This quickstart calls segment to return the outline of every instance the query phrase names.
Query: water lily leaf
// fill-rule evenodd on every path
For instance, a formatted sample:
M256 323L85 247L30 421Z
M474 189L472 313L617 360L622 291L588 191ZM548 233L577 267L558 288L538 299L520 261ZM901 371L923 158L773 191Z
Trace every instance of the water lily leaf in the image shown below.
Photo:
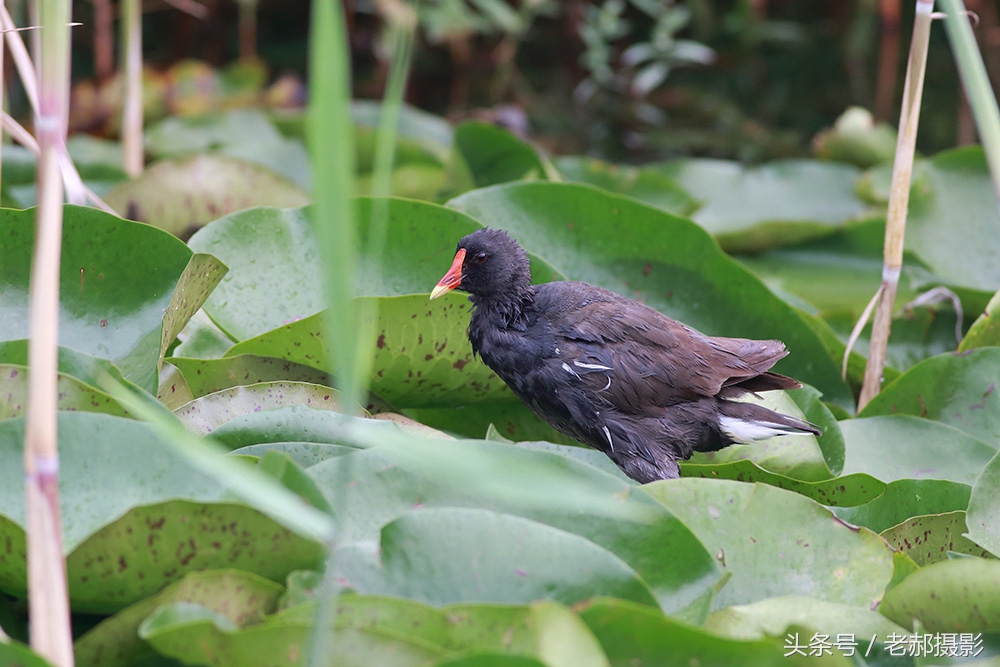
M452 153L449 163L449 189L454 194L477 188L515 181L543 179L554 169L532 146L518 139L508 131L495 125L476 121L467 121L455 128Z
M134 391L143 392L141 388L123 378L120 370L109 361L60 346L58 353L57 405L59 410L74 410L112 414L120 416L128 416L129 412L104 391L97 388L103 377L108 376L127 385ZM23 416L27 408L28 340L0 342L0 415L0 419Z
M950 481L933 479L899 479L884 486L884 492L865 503L854 506L833 507L834 513L842 519L852 524L865 527L881 533L905 521L911 517L952 512L968 508L971 491L970 485Z
M718 665L749 664L767 666L807 665L806 660L794 655L786 658L780 642L765 640L751 640L745 641L730 639L684 623L644 606L621 600L598 598L580 608L580 616L600 643L613 665L641 664L646 665Z
M379 567L368 570L355 570L349 580L351 587L360 592L400 596L438 605L459 602L523 603L540 598L554 599L564 604L573 604L597 595L605 595L656 606L657 601L648 587L631 567L609 551L580 536L528 519L483 509L453 508L429 508L409 512L387 524L381 531ZM441 539L446 539L449 546L445 552L440 549Z
M575 445L579 443L556 431L511 394L511 400L504 400L431 408L413 408L405 410L407 414L424 424L446 432L474 439L480 438L493 439L486 435L491 426L505 439L521 442L532 441L546 441L551 443Z
M197 253L192 256L178 282L164 317L158 366L162 365L163 359L172 343L227 273L228 268L212 255L204 253Z
M233 109L226 112L196 116L170 116L153 124L146 129L144 138L146 151L155 159L178 156L189 153L203 153L229 145L277 142L282 139L282 135L263 111L256 109Z
M826 235L866 212L866 205L854 194L854 183L862 171L851 165L808 160L778 160L756 167L746 167L736 162L712 159L685 159L660 164L655 167L705 204L693 216L694 220L717 238L728 252L756 252L777 246L792 245L807 239Z
M729 607L714 612L706 622L705 627L707 631L737 639L750 640L774 637L784 638L790 626L796 626L829 636L833 640L839 635L850 636L864 645L873 634L881 637L883 641L892 633L904 634L905 630L871 609L837 603L799 595L789 595L765 599L754 603Z
M335 456L340 456L354 452L357 448L333 444L305 442L266 442L237 448L231 451L232 456L239 456L262 457L269 452L280 452L286 455L304 469Z
M715 563L684 525L634 485L611 476L578 461L547 452L532 451L502 443L408 439L394 439L387 432L374 441L380 444L347 457L332 458L308 469L335 508L366 508L336 512L341 544L376 545L381 527L418 505L425 508L458 507L481 508L524 517L583 537L616 555L642 576L664 608L677 612L710 597L716 577ZM357 557L371 564L370 554Z
M965 352L972 349L988 346L1000 346L1000 291L997 291L990 300L983 312L970 327L958 348L958 352Z
M204 308L227 333L238 340L244 340L320 312L326 305L322 293L320 256L307 209L286 210L259 208L241 212L216 220L191 238L190 245L196 250L215 254L230 267L230 271ZM359 296L395 296L413 294L427 295L448 268L458 240L482 226L467 216L434 204L393 198L382 200L358 198L357 215L360 222L356 291ZM369 225L375 206L384 205L387 218L385 246L381 255L375 259L368 254ZM553 280L562 276L535 257L533 267L538 280Z
M164 316L173 301L175 290L182 289L177 302L183 299L190 305L202 297L208 283L198 281L198 272L190 273L192 253L183 243L150 226L123 220L95 209L67 206L64 211L63 244L60 283L60 345L113 362L128 379L153 394L157 386L157 361L162 351ZM28 288L35 224L35 212L2 209L0 216L0 341L28 339ZM181 323L185 308L170 309L168 329Z
M176 409L175 414L188 430L199 435L206 435L225 423L240 415L296 405L303 405L314 408L335 411L339 409L339 393L332 388L301 382L265 382L247 386L237 386L200 397Z
M887 386L859 413L859 417L896 414L914 415L937 421L957 428L995 447L1000 447L1000 392L995 391L997 379L1000 375L1000 348L982 348L963 353L939 355L921 362Z
M968 537L981 546L987 549L995 556L1000 556L1000 486L1000 453L988 463L975 483L969 500L967 521Z
M260 412L250 412L236 417L219 426L213 433L213 440L234 449L257 444L287 442L304 442L351 447L359 447L359 445L341 442L344 426L344 416L339 413L312 408L299 404ZM379 422L383 429L391 430L393 426Z
M284 589L281 585L248 572L236 570L215 570L190 573L180 580L169 585L161 591L126 608L99 623L74 642L75 663L80 667L129 667L155 653L152 648L138 637L137 631L141 622L160 606L176 602L196 603L223 615L237 626L252 625L274 611L279 596Z
M468 304L460 295L451 294L429 303L425 294L378 299L378 320L372 328L376 336L370 391L397 408L428 407L513 399L513 395L503 382L482 362L474 358L467 336L468 320ZM249 354L283 359L319 369L329 368L330 358L322 334L323 315L319 314L281 327L233 346L226 356Z
M454 128L446 119L405 103L401 107L397 132L400 138L417 143L426 151L434 155L443 165L447 160L449 151L453 142ZM359 126L369 128L377 128L382 110L381 102L368 100L352 100L351 105L352 117Z
M983 468L996 453L996 449L958 429L941 423L906 415L890 415L847 420L840 422L847 446L844 473L863 472L886 482L904 479L924 479L947 480L969 485L973 484Z
M558 183L519 183L472 191L448 203L487 225L508 229L527 250L537 252L568 278L589 282L637 299L710 335L724 335L754 338L776 338L784 341L792 353L778 363L775 369L817 387L829 401L849 405L854 401L839 374L839 361L834 364L824 345L801 315L773 294L753 275L721 251L716 243L697 225L630 199L582 185Z
M684 521L733 576L715 598L714 609L755 602L767 598L788 595L803 595L854 606L869 607L879 600L892 575L892 552L878 535L866 529L850 529L819 504L795 493L763 484L747 484L725 480L683 478L646 485L647 491Z
M934 563L913 573L886 594L879 607L879 612L905 628L911 628L918 620L924 632L1000 632L1000 561L974 558L962 558Z
M880 496L886 488L886 484L866 474L859 473L817 481L803 481L765 470L748 460L740 460L722 464L681 463L681 469L683 477L696 477L733 480L743 482L759 482L798 493L812 499L821 504L832 507L849 507L866 503Z
M53 667L50 663L43 658L32 651L28 646L15 641L8 642L0 642L0 664L9 665L13 667Z
M178 236L187 236L207 222L236 211L256 206L297 207L308 203L309 197L299 186L263 166L235 158L218 155L195 155L168 159L152 164L139 177L115 186L104 198L111 207L125 217L146 222Z
M1000 243L995 232L1000 219L996 204L996 198L982 149L970 146L943 152L923 164L925 194L911 198L908 213L906 244L932 271L950 285L981 292L984 303L1000 286L1000 265L995 261L1000 249ZM954 211L962 211L956 218Z
M340 665L428 665L428 654L439 657L495 652L496 656L530 661L536 655L549 667L604 667L608 664L597 642L579 618L566 608L552 601L542 601L526 606L494 605L451 605L438 609L410 599L344 594L337 599L329 656ZM233 656L234 664L250 664L267 659L277 664L305 665L310 633L315 623L316 604L307 603L289 607L255 625L237 628L204 608L164 607L141 628L142 635L164 653L193 662L205 661L208 656Z
M213 359L222 356L235 342L210 319L203 309L199 309L192 317L186 326L178 335L178 344L170 351L172 355L184 358Z
M234 356L217 359L204 359L176 357L169 358L168 362L177 368L184 377L194 397L199 397L236 386L247 386L265 382L281 380L331 386L333 381L329 374L321 370L283 360L251 355Z
M61 515L72 609L84 612L113 612L150 595L190 571L226 567L242 569L281 581L291 570L312 566L320 557L323 547L303 539L247 506L225 502L229 498L217 482L173 456L158 432L146 423L99 414L67 412L59 413ZM21 467L25 420L12 419L0 422L0 537L10 548L0 551L0 590L23 597L26 586L24 485Z
M925 566L931 563L948 559L949 552L969 554L978 557L987 557L990 553L963 536L966 530L966 511L954 511L949 513L918 516L914 516L880 534L894 548L908 555L920 566Z
M566 179L572 182L588 183L617 194L628 196L671 213L679 215L689 215L699 207L700 203L681 187L661 172L653 168L633 167L613 164L592 158L578 157L561 157L554 160L555 166Z

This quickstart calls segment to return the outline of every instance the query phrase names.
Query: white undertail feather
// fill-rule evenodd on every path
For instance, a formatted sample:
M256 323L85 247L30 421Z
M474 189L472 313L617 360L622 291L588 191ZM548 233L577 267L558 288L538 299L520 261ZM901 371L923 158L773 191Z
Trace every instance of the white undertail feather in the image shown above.
M769 438L780 435L795 434L801 434L805 432L795 427L772 422L750 421L728 416L720 416L719 420L722 431L729 437L737 442L746 443Z

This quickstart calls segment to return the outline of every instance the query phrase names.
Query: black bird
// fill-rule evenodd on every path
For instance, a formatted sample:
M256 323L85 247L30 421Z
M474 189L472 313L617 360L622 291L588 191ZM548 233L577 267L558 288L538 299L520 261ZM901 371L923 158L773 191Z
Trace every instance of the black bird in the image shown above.
M688 459L694 451L716 451L726 446L786 434L821 433L814 425L753 404L731 400L753 392L802 387L798 381L768 370L788 353L782 342L706 336L638 302L583 282L554 282L532 286L528 256L504 230L484 228L461 239L451 267L430 294L431 300L455 289L469 293L474 306L468 333L472 348L525 404L555 429L606 454L631 478L641 483L679 477L678 459Z

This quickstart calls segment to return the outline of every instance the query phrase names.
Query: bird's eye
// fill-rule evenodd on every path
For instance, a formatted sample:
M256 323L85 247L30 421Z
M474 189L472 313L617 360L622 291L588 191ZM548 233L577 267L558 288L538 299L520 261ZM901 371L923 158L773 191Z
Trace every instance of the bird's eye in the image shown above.
M482 264L487 260L488 256L485 252L478 252L474 258L476 262Z

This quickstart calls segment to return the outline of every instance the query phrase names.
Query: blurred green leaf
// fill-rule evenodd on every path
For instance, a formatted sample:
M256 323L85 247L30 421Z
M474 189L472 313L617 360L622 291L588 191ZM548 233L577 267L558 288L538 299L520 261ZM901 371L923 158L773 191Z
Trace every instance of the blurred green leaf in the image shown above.
M297 405L304 405L317 409L336 411L341 409L338 392L329 387L301 382L283 382L274 381L244 386L238 386L205 395L187 403L176 410L175 415L188 430L198 435L205 435L234 418L242 415Z
M958 348L961 353L977 348L988 346L1000 346L1000 290L990 300L984 311L970 327Z
M968 508L967 522L968 528L968 537L981 546L987 549L995 556L1000 556L1000 532L997 527L1000 526L1000 454L997 454L984 468L973 486Z
M348 578L350 587L363 593L399 596L438 605L459 602L490 602L514 604L544 598L553 599L564 604L575 604L596 595L606 595L657 606L653 593L635 571L613 553L576 534L523 518L489 510L445 507L421 509L408 512L385 525L381 531L378 566L370 569L355 567ZM440 546L443 539L449 547L442 552Z
M704 204L692 218L718 239L723 248L730 252L757 252L770 248L795 244L810 238L825 236L865 212L866 207L854 193L854 182L861 172L854 166L807 160L776 160L757 167L745 167L735 162L711 159L685 159L658 164L655 168L669 177Z
M733 606L718 610L711 615L705 625L707 631L737 639L752 640L774 637L785 638L787 631L792 625L834 638L839 635L849 635L860 641L877 634L883 641L892 633L904 634L904 630L869 608L837 603L800 595L791 595L771 598L745 605Z
M647 607L620 600L598 598L581 609L580 616L594 634L613 665L622 667L635 664L650 665L689 665L720 666L742 664L760 666L779 666L816 664L798 656L785 657L782 645L775 641L730 639L678 621ZM843 661L831 661L833 665L850 664Z
M150 646L139 638L137 631L141 622L160 606L176 602L196 603L225 616L233 623L240 626L256 623L274 611L278 597L284 589L281 585L247 572L236 570L215 570L200 572L192 572L157 593L134 604L103 620L73 643L75 659L77 667L130 667L142 659L155 653Z
M555 166L568 181L591 184L614 193L631 197L655 207L677 215L689 215L699 207L699 202L664 174L652 168L633 167L613 164L592 158L578 157L561 157L554 160Z
M584 537L614 554L641 575L663 607L676 613L706 598L717 577L716 565L687 528L637 487L577 461L548 452L530 451L507 444L470 441L398 440L398 444L385 433L375 447L319 463L307 471L315 477L335 508L337 516L341 545L358 544L351 557L369 563L381 528L417 505L426 508L457 507L482 508L523 517ZM446 531L440 540L459 539Z
M974 558L963 558L934 563L915 572L887 593L879 606L880 613L907 629L914 627L914 622L918 621L925 632L1000 632L1000 561Z
M114 187L104 198L108 205L124 217L143 221L178 236L188 236L206 223L233 212L257 206L295 207L307 205L309 198L305 191L288 179L261 165L222 155L198 155L166 159L148 166L142 175Z
M66 412L59 415L61 512L71 604L76 611L113 612L150 595L190 571L224 567L243 569L274 579L282 579L289 571L313 565L323 552L321 546L300 538L250 507L226 502L229 494L216 481L172 455L161 435L146 423L99 414ZM10 546L0 552L0 589L15 595L24 595L26 583L24 486L22 470L24 419L0 421L0 539Z

